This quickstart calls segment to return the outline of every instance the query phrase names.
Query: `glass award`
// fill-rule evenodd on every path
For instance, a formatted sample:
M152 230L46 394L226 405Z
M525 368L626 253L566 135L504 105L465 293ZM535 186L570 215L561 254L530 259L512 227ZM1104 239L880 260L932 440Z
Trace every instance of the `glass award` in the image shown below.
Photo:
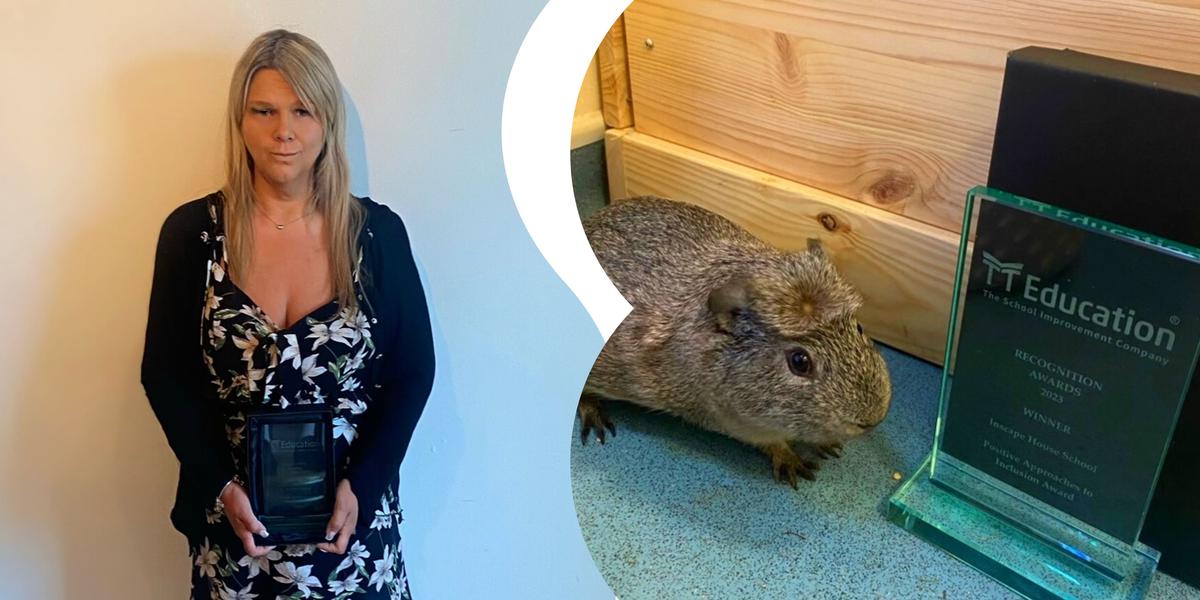
M332 415L331 411L287 411L247 415L247 487L252 509L269 533L269 537L255 536L259 545L316 543L325 541L325 529L331 516L335 494L335 467L333 450Z
M889 519L1029 598L1115 599L1144 597L1160 554L1138 541L1160 468L1188 388L1200 348L1200 250L1036 201L981 187L968 194L961 238L933 450L923 466L891 496L888 509Z

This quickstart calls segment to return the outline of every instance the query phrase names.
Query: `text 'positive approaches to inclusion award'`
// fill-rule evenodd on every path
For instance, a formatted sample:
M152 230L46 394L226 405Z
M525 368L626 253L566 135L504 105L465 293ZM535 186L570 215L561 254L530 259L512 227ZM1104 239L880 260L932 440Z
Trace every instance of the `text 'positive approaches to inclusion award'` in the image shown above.
M889 513L894 520L1030 597L1118 598L1140 596L1150 579L1158 554L1137 541L1163 457L1192 376L1200 343L1200 312L1193 309L1200 292L1200 250L999 191L976 188L969 197L955 290L937 437L929 463L893 497Z

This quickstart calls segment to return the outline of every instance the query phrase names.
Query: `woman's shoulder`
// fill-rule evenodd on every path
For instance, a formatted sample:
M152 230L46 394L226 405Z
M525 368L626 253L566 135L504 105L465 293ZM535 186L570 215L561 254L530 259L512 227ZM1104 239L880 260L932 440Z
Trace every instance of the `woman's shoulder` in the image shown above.
M220 192L214 192L204 196L184 203L175 208L164 220L161 233L163 236L169 235L173 237L199 233L207 229L213 218L212 211L216 209L221 198Z
M385 246L396 243L407 243L407 232L402 218L391 208L368 197L355 197L363 208L364 214L364 232Z

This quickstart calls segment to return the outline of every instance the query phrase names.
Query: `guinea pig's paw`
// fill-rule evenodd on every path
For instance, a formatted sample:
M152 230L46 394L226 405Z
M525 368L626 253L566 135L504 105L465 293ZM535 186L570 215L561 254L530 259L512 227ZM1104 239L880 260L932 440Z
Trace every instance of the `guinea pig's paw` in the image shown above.
M578 406L578 413L580 420L580 430L581 444L586 446L589 435L594 428L598 441L603 445L606 441L606 429L615 438L616 432L614 423L607 415L603 407L603 401L597 396L590 394L583 394L580 399Z
M811 481L815 480L814 471L820 468L818 463L807 460L799 455L786 443L779 443L759 447L762 451L772 459L772 471L776 480L781 482L785 482L797 489L797 476Z
M821 459L840 458L843 447L841 443L835 443L837 442L827 445L813 445L812 448L814 453Z

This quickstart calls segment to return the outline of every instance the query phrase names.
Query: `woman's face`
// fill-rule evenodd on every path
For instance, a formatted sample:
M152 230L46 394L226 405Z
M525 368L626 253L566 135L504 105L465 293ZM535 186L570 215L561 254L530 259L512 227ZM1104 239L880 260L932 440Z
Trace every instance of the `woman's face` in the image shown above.
M287 192L303 192L309 190L314 164L323 147L324 135L321 123L302 103L292 88L276 69L259 69L252 78L249 88L241 128L243 140L253 160L255 177Z

